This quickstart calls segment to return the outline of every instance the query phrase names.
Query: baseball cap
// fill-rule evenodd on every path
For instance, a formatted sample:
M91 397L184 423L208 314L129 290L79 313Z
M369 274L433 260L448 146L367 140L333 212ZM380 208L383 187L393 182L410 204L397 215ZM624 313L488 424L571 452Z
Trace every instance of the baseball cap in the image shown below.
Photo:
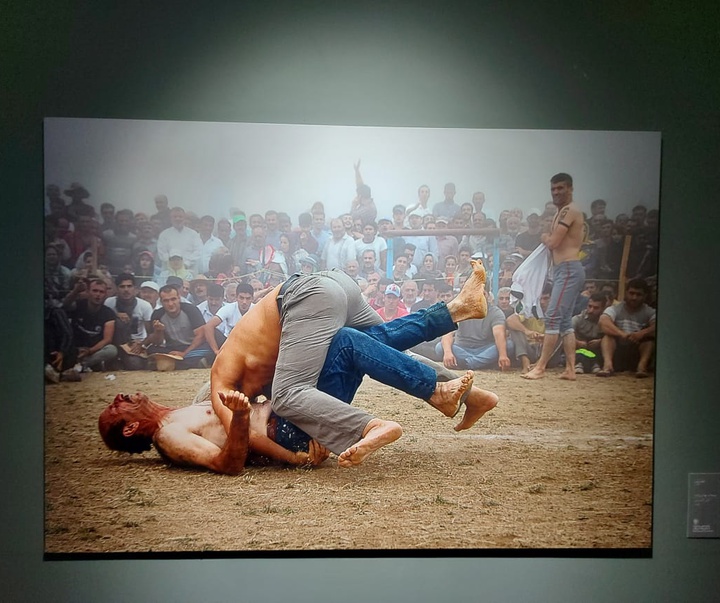
M143 288L150 288L157 292L159 292L159 286L156 282L148 280L149 281L144 281L140 286L141 290Z
M384 293L386 294L384 295L394 295L399 298L400 296L401 298L401 292L399 287L395 284L389 284L386 288Z

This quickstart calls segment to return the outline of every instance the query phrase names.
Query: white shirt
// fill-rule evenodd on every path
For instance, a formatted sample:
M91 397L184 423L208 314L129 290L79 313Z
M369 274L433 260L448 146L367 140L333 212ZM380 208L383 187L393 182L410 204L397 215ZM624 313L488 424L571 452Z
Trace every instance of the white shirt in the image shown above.
M356 258L362 266L362 255L365 250L370 249L374 250L376 258L375 265L376 270L381 271L380 260L381 262L380 253L387 250L387 242L381 237L376 235L373 241L369 243L365 243L362 238L355 241L355 246ZM384 267L382 267L382 271L384 272Z
M333 238L327 241L323 250L321 259L325 262L326 269L329 270L335 268L343 269L346 265L347 261L356 257L355 246L355 240L349 235L346 232L338 242Z
M220 247L224 246L221 240L213 235L211 235L209 239L203 243L201 238L202 247L198 264L198 274L209 272L209 262L213 252Z
M218 310L216 316L221 319L221 323L217 328L227 337L235 326L242 318L243 316L240 312L237 303L232 303L224 306ZM251 308L256 304L251 304L250 307Z
M143 341L147 336L145 323L150 321L153 309L150 303L138 297L137 302L131 315L131 319L137 319L137 327L131 335L131 341ZM104 305L108 307L117 313L117 296L106 298Z
M208 302L207 300L197 305L198 309L201 313L206 324L214 315L209 309L208 306ZM226 305L228 305L223 301L220 309Z
M185 227L179 230L171 226L160 233L157 243L158 258L166 265L169 259L169 255L172 250L179 250L182 254L185 266L193 270L197 262L200 258L203 245L199 234L195 231L189 228Z

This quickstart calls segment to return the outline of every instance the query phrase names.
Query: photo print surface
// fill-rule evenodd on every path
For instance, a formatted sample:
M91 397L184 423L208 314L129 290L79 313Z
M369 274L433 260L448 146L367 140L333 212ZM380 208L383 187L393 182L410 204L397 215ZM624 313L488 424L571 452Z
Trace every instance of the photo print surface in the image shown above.
M655 132L486 130L47 118L44 123L45 343L45 556L352 554L481 554L503 550L511 554L647 555L651 552L655 327L661 136ZM211 374L224 400L211 401Z

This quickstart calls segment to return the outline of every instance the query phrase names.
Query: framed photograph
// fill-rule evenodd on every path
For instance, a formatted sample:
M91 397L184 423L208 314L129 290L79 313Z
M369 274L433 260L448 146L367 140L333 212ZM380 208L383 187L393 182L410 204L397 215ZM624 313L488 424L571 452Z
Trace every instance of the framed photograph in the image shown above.
M44 123L45 343L45 558L177 556L400 555L650 556L652 551L654 369L661 136L655 132L493 130L47 118ZM357 283L358 297L378 314L379 325L440 303L459 330L413 342L412 357L374 338L365 356L386 361L382 370L353 356L339 382L343 397L322 385L330 360L343 360L339 348L315 345L325 334L318 306L300 317L286 304L304 277L328 270ZM283 431L294 424L272 397L284 395L282 378L303 380L391 429L376 443L369 434L374 423L356 429L356 444L346 445L314 405L307 405L300 441ZM208 386L218 350L246 371L239 385L263 381L248 417L243 399L226 395L227 421L215 413ZM290 336L288 324L307 322L292 363L322 367L318 383L276 352L269 371L257 358ZM271 441L269 458L251 441L248 457L228 466L241 430ZM487 308L482 317L454 313L453 299L477 306L478 271L484 272ZM412 380L432 370L432 386L425 391ZM259 310L277 303L275 319Z

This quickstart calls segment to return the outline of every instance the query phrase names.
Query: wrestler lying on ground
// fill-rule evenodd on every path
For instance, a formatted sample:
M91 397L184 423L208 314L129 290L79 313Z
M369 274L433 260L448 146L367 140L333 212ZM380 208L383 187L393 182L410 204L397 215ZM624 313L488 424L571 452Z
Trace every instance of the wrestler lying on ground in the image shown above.
M484 317L487 310L484 288L485 270L480 262L473 262L474 271L458 296L447 305L440 303L387 324L368 306L355 282L342 272L332 271L307 275L296 275L274 290L244 316L242 329L234 329L213 364L211 379L213 408L228 433L233 413L225 407L220 394L239 391L251 401L272 383L272 409L278 415L290 421L339 457L339 466L348 467L361 463L369 454L400 437L403 431L397 423L380 419L349 405L360 381L348 380L344 371L333 366L342 355L370 363L387 374L375 378L423 399L447 416L455 416L463 400L467 409L456 430L468 429L497 402L497 396L472 386L473 371L446 383L437 383L437 374L434 370L397 351L437 337L456 328L456 323L467 319ZM288 451L251 429L249 446L253 452L283 461ZM386 344L381 353L366 353L362 348L374 339ZM327 388L318 383L323 371L329 374Z
M154 445L159 454L167 461L177 465L203 467L219 473L236 475L242 471L247 461L259 460L248 449L248 435L250 428L257 432L267 431L269 437L274 437L274 422L268 420L269 413L261 410L263 406L269 408L269 404L255 405L259 411L251 413L251 405L237 391L223 397L223 403L233 415L228 435L208 401L181 408L173 408L152 402L144 394L138 393L133 395L119 394L100 416L98 425L102 438L110 449L134 453L144 452ZM287 460L294 465L315 466L324 461L330 452L298 431L294 431L295 454ZM285 437L293 431L286 428Z

